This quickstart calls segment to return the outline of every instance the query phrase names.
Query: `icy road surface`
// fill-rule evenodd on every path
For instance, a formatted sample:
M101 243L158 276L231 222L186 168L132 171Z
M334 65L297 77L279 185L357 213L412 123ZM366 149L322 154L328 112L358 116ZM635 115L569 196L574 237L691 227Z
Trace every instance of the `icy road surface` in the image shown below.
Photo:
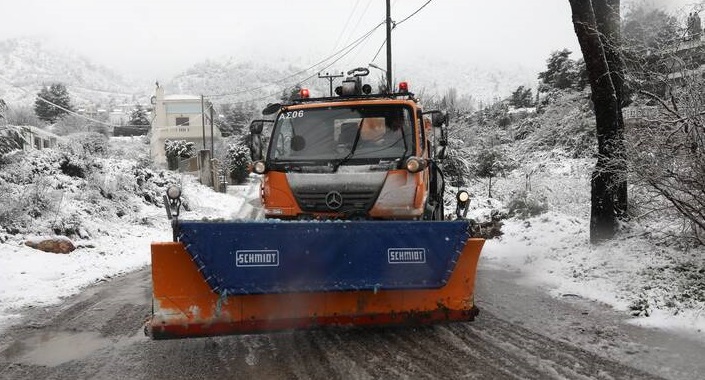
M478 274L478 302L481 312L476 321L419 328L338 329L153 342L143 335L142 325L150 311L150 273L147 268L93 287L57 306L27 312L26 321L6 330L0 339L0 379L202 379L225 378L285 379L469 378L490 379L644 379L657 378L680 379L703 379L705 347L700 343L621 323L619 316L597 304L578 299L555 299L534 288L519 286L514 274L484 266Z

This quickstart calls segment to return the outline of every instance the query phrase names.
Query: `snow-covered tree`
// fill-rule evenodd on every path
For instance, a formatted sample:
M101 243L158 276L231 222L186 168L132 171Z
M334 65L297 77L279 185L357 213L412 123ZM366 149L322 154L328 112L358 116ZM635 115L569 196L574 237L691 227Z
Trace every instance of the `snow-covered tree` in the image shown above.
M243 183L246 179L249 173L248 167L250 163L250 154L249 149L243 142L239 141L229 144L225 158L225 162L230 178L237 184Z
M564 49L559 51L554 51L546 61L547 65L546 71L541 72L537 75L541 83L539 90L546 93L552 89L568 89L576 87L579 81L580 75L576 62L569 57L573 53L568 49Z
M131 112L129 122L128 120L128 125L133 126L144 126L149 127L151 124L147 114L147 110L139 104L136 104L135 109Z
M23 140L21 136L21 132L20 128L12 126L0 126L0 156L17 149L21 149L23 144Z
M516 108L532 107L533 103L533 97L531 88L526 88L523 86L519 86L512 94L509 100L510 105Z
M639 209L639 214L658 213L665 220L675 221L682 218L687 231L702 244L705 244L705 116L705 81L698 73L689 75L681 85L671 89L669 98L665 99L652 94L653 99L658 103L656 116L637 121L628 131L629 165L636 191L640 195L634 202ZM680 218L664 213L669 203Z
M44 86L37 95L34 108L35 112L40 119L48 123L53 123L63 116L69 114L69 111L73 111L70 96L65 85L61 83L54 83L49 86L50 87Z
M492 198L492 179L500 175L503 175L515 167L514 163L502 148L495 146L496 147L483 148L478 154L476 159L477 163L475 174L479 177L484 178L488 178L488 196Z
M216 120L217 125L224 137L233 136L241 136L245 130L246 131L250 121L254 118L257 112L257 111L253 103L240 103L232 105L226 104L221 107L221 113L223 117Z

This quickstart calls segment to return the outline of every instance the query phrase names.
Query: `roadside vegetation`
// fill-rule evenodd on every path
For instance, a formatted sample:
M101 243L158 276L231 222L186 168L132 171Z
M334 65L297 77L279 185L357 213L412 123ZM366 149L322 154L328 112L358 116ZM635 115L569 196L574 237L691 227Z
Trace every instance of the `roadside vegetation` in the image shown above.
M577 293L617 305L637 316L646 316L661 312L678 316L686 310L697 317L705 308L705 150L703 112L705 80L687 70L677 71L683 80L674 81L673 68L665 64L673 60L673 47L683 43L683 33L676 18L657 9L636 7L628 12L623 22L624 55L627 59L624 106L626 111L624 159L629 203L626 214L620 216L615 238L593 245L589 244L590 188L598 153L594 108L582 59L574 60L569 50L556 51L548 57L545 71L539 74L538 95L530 94L525 87L519 87L508 97L475 111L454 109L449 134L451 151L446 165L448 192L461 187L469 188L473 195L471 214L482 228L477 232L486 237L500 235L498 245L516 249L520 264L513 263L514 268L532 272L543 278L574 277ZM616 292L619 300L609 299L585 289L586 284ZM646 25L658 26L659 30L643 35L638 31ZM651 48L648 59L633 53Z

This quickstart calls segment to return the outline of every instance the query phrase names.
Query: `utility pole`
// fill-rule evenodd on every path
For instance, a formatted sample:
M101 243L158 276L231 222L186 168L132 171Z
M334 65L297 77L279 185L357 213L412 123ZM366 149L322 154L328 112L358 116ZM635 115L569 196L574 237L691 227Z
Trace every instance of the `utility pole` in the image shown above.
M211 142L211 151L214 152L214 111L213 104L209 102L210 118L210 122ZM214 154L213 152L212 155Z
M203 150L206 150L206 145L205 124L205 119L204 100L204 95L201 95L201 103L202 123L202 130L203 146Z
M386 31L387 37L386 41L387 53L387 90L389 93L393 93L392 86L392 66L391 33L392 29L391 10L390 0L386 0Z
M327 71L325 75L320 75L322 74L318 73L318 78L324 79L328 79L329 80L330 90L329 96L332 97L333 87L332 85L335 78L339 78L344 76L343 72L342 72L338 75L330 75Z

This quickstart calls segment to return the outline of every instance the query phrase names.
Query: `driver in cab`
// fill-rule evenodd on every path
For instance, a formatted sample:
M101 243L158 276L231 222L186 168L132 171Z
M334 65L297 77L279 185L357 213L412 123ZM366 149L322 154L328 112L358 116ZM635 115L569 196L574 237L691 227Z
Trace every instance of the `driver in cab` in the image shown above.
M368 117L361 120L360 142L364 145L380 146L394 144L401 136L398 129L394 129L390 127L387 127L384 117Z

